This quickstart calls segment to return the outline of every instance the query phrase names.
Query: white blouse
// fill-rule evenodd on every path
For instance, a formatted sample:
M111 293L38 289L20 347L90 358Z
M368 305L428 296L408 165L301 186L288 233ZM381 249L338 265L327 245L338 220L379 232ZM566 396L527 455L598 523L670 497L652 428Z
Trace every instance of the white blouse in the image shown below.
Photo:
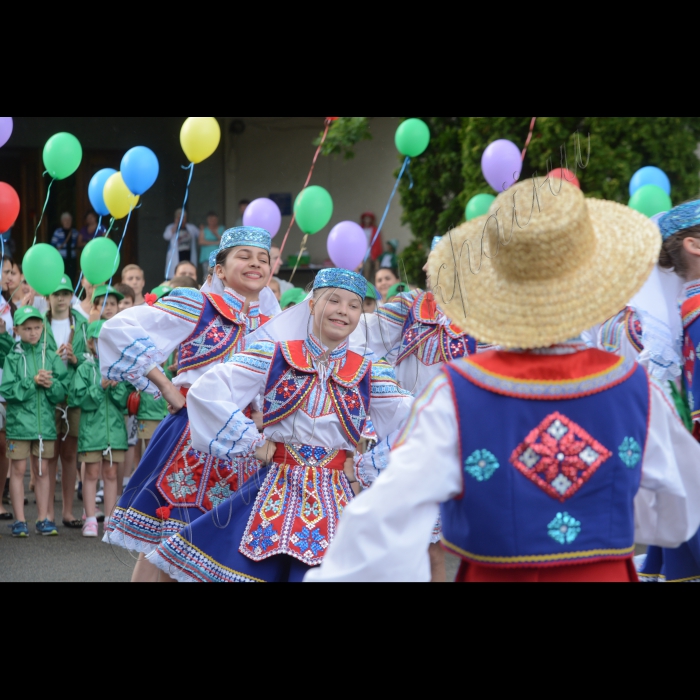
M458 423L447 377L439 377L416 402L404 436L407 440L391 454L391 468L384 473L371 489L361 494L344 513L337 537L324 559L323 566L307 575L306 582L426 582L430 580L430 566L427 554L434 525L439 513L439 505L460 495L464 485L459 443ZM700 526L700 446L677 418L662 391L652 383L651 416L648 444L644 457L641 487L635 501L636 542L674 549L693 537Z

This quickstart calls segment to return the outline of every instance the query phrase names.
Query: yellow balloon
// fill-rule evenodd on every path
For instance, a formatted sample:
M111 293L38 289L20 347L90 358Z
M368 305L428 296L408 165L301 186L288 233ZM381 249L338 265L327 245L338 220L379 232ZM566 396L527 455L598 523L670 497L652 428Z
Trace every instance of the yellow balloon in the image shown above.
M215 117L190 117L185 122L181 130L181 144L184 152L190 162L197 164L209 158L217 149L221 140L221 129Z
M124 182L122 174L120 172L111 176L106 182L103 193L103 197L106 205L114 219L118 220L127 217L132 210L137 206L140 199L139 196L132 194Z

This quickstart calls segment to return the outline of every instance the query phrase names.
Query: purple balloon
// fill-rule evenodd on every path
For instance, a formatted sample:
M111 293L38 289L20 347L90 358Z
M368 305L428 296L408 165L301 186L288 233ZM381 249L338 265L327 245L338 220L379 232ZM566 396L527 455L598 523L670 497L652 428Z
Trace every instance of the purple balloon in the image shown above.
M12 133L13 129L13 121L12 117L0 117L0 147L4 146L8 141Z
M337 267L353 271L357 270L364 261L368 248L367 236L364 230L356 223L349 221L338 223L329 234L328 243L328 252L331 259Z
M498 140L488 146L482 157L482 168L485 178L494 190L500 193L507 190L519 180L522 170L522 156L521 151L513 142L506 140Z
M281 211L275 202L266 198L262 198L254 201L248 206L244 215L243 220L244 226L255 227L264 229L269 232L273 239L280 230L282 219Z

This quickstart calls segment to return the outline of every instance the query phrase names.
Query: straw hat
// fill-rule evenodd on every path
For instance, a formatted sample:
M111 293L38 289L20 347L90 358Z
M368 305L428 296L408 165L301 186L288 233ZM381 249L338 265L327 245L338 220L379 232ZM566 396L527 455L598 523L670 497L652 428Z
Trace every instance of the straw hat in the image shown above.
M607 320L624 308L644 284L658 260L661 244L658 227L644 216L623 205L602 200L586 199L580 190L565 182L551 186L545 181L528 180L520 183L498 197L490 209L490 216L468 222L445 236L429 259L430 282L437 302L446 314L465 331L482 342L509 348L531 349L550 346L579 336L583 331Z

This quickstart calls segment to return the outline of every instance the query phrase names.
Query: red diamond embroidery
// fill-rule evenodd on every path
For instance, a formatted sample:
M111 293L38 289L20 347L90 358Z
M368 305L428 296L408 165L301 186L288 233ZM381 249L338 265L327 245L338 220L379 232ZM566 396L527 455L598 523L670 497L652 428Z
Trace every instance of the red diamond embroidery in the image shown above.
M694 344L689 335L687 335L685 340L683 353L685 361L684 368L688 388L692 388L694 376L695 363L697 358Z
M546 418L512 454L511 463L524 475L551 497L563 503L579 491L613 454L593 438L580 426L560 413L554 413Z

